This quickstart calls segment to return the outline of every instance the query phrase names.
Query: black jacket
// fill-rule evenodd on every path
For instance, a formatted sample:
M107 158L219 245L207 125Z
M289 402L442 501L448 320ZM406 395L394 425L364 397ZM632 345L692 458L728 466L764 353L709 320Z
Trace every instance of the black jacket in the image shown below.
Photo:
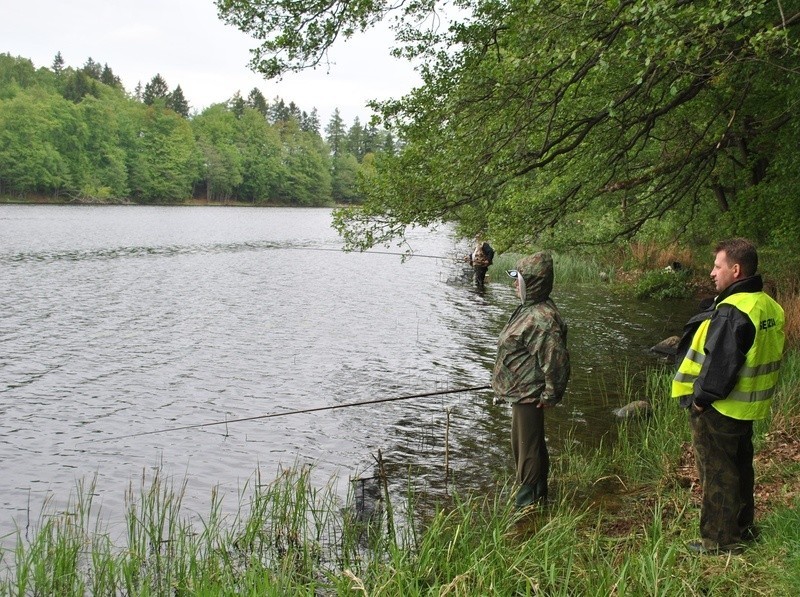
M755 340L756 329L748 316L732 305L726 304L716 308L719 303L731 295L742 292L759 292L763 290L763 283L760 275L756 275L731 284L717 296L709 308L694 316L687 322L676 355L676 365L681 363L691 345L692 339L700 324L705 320L710 319L704 350L706 356L699 375L695 382L693 396L681 397L680 405L685 408L691 406L693 400L699 407L708 408L714 401L726 398L736 384L738 374L746 359L746 355Z

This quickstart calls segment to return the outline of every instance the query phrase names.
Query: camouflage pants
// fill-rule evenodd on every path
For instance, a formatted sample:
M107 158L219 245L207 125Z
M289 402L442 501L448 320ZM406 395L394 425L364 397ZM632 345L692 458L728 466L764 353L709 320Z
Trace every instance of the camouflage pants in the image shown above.
M700 532L704 547L713 548L740 543L751 532L754 520L754 492L753 446L752 442L753 422L729 418L711 407L699 414L690 411L690 422L702 494Z
M549 455L545 440L544 423L544 409L538 408L536 404L512 404L512 422L511 439L512 449L516 470L516 480L520 485L529 487L536 492L535 498L547 497L547 481L549 470Z

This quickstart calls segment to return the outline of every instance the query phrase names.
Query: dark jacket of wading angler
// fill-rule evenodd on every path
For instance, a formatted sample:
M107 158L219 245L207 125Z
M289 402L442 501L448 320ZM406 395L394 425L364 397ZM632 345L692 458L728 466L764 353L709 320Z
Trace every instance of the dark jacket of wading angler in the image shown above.
M518 278L524 300L511 316L498 338L498 351L493 373L492 386L496 396L510 403L530 403L541 401L554 405L562 400L570 374L570 363L567 345L567 326L550 296L554 278L552 257L545 252L522 258L517 264L516 270L521 274Z

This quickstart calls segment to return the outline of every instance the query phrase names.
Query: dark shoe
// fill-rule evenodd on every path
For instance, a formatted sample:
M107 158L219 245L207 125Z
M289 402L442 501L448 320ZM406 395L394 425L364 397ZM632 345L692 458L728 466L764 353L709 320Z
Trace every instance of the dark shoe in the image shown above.
M697 555L737 555L742 553L745 547L739 543L712 547L706 547L702 541L695 541L687 544L687 547L690 553Z

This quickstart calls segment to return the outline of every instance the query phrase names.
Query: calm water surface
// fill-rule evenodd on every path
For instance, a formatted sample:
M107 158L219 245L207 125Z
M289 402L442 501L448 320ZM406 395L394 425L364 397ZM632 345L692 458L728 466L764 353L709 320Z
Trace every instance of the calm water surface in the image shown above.
M79 481L97 477L96 501L109 518L120 518L126 488L157 467L178 484L188 481L185 509L206 515L213 486L219 486L234 509L238 492L259 468L268 481L283 466L311 463L318 483L370 474L379 449L390 467L424 490L443 491L447 483L462 490L478 489L509 473L508 409L491 405L491 392L480 391L151 434L166 429L302 409L489 384L497 336L516 303L510 284L493 282L478 294L462 261L469 248L453 240L446 230L413 232L408 244L419 256L404 260L396 254L343 254L326 209L36 206L0 205L0 507L0 538L37 516L42 503L65 504ZM665 337L679 332L693 304L630 303L597 287L562 287L557 280L554 297L569 324L574 374L563 406L548 413L548 434L555 451L565 436L593 446L615 422L610 410L626 402L617 390L623 374L660 363L648 348ZM448 416L450 478L444 481L444 448Z

